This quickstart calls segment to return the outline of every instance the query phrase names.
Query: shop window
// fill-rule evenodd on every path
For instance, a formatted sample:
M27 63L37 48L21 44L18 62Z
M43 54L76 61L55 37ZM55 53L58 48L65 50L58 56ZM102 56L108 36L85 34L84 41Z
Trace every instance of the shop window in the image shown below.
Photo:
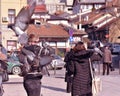
M8 9L8 22L9 24L13 24L15 19L15 9Z
M17 48L17 41L13 40L8 40L7 43L7 50L9 51L18 49Z

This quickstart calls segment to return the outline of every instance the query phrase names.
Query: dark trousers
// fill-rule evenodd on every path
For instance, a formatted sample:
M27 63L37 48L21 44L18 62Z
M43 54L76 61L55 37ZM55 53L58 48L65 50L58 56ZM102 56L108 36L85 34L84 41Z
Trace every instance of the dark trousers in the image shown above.
M24 80L23 85L27 93L27 96L40 96L41 90L41 79L39 78L28 78L24 77Z
M107 75L109 75L109 70L111 63L108 63L104 62L103 65L103 75L105 75L105 71L107 70Z
M67 82L66 92L69 93L71 92L72 87L72 83L71 82Z
M92 93L87 93L89 94L77 95L78 96L93 96Z

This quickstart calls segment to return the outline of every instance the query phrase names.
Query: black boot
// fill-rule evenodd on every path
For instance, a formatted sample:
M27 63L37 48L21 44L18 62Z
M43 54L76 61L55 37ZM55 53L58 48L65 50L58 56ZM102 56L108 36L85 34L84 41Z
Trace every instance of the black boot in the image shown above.
M69 93L71 92L72 84L71 82L67 82L67 87L66 92Z
M115 69L113 68L111 68L111 71L115 71Z
M111 71L115 71L114 67L110 64L109 66Z

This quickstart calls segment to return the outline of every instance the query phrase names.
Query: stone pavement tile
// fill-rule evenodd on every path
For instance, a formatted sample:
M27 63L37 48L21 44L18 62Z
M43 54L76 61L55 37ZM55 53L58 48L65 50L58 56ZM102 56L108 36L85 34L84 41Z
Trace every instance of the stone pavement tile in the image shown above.
M106 75L104 76L100 76L100 77L102 81L102 90L100 93L99 92L97 96L120 96L120 75L107 75L109 76Z
M54 77L44 77L42 80L42 88L41 92L43 95L44 96L71 96L70 93L66 93L66 83L64 82L64 78L62 77L56 77L52 76Z

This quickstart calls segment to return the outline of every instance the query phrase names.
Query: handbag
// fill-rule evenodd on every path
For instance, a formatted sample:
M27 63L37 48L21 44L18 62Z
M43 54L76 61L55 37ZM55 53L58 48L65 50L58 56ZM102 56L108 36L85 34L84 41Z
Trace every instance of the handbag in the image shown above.
M93 96L97 96L97 95L102 89L102 83L101 78L94 75L91 63L91 60L89 58L90 68L90 69L92 77L92 92Z
M100 77L94 77L92 80L92 90L93 96L97 96L97 95L102 89L102 83Z

